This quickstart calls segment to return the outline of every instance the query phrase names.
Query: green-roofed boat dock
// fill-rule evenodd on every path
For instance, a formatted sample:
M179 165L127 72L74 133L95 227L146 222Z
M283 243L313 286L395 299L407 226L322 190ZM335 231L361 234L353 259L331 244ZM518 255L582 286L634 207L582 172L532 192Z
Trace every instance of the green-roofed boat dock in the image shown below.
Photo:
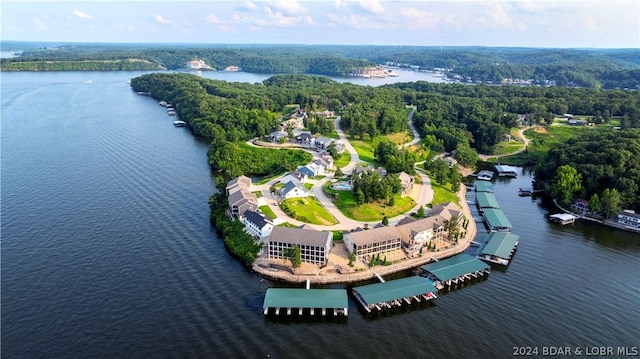
M500 206L494 194L490 192L477 192L476 195L476 203L478 207L481 211L488 208L500 209Z
M475 180L474 185L475 192L486 192L493 193L494 191L492 183L487 181L476 181Z
M487 262L503 265L508 265L518 246L519 236L512 233L502 232L492 232L487 237L487 241L478 249L476 257Z
M380 311L384 309L388 309L402 306L404 302L408 305L421 302L424 300L428 302L436 298L437 289L429 279L419 276L413 276L400 279L356 287L353 288L353 294L358 301L369 314L374 309Z
M512 230L512 226L510 222L504 213L501 209L493 208L487 208L482 211L482 215L490 231L493 232L500 231L505 232L509 232Z
M421 266L421 274L434 281L436 288L440 289L449 288L455 285L461 284L471 280L481 278L489 275L490 271L490 266L478 259L466 253L462 253L455 256L436 262Z
M306 314L315 315L319 313L324 316L331 312L335 316L348 316L348 297L346 289L308 289L286 288L268 288L265 297L263 304L264 315L268 315L271 311L277 315L284 313L288 315L296 314L301 315Z

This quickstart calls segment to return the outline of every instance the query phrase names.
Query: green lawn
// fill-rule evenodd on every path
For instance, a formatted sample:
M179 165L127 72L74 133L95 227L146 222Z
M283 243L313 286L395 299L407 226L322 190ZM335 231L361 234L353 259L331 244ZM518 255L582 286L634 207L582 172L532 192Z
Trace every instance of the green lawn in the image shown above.
M374 162L374 157L372 143L368 141L349 139L350 143L358 154L360 160L372 163Z
M334 166L337 168L342 168L346 166L347 166L351 159L351 155L348 151L344 151L346 152L342 153L339 160L334 161Z
M313 186L313 184L311 183L304 183L304 187L308 190L311 190Z
M280 224L277 226L284 227L293 228L297 228L297 226L287 222L284 222Z
M334 129L332 132L327 134L323 134L324 137L335 139L339 139L340 137L336 131Z
M276 219L276 215L273 211L268 205L264 205L259 207L260 211L266 216L272 219Z
M451 186L448 182L445 186L439 184L432 179L431 184L432 188L434 192L434 197L431 205L436 205L448 202L452 202L460 205L458 198L455 193L451 191Z
M411 197L401 197L399 194L395 196L395 206L389 206L386 201L382 203L370 203L359 205L356 202L352 191L337 191L330 189L328 185L325 189L327 193L337 196L334 203L339 210L347 217L358 221L369 222L380 221L385 216L389 218L408 212L417 204Z
M510 141L508 142L499 142L496 146L495 151L494 149L494 154L498 155L502 155L514 152L523 148L524 144L523 142L515 141Z
M308 197L306 198L295 198L284 200L280 205L284 212L290 216L300 221L313 224L326 225L333 225L338 223L336 219L322 206L318 200L312 197Z
M254 192L251 192L256 195L257 198L259 198L263 197L262 191L258 191Z
M276 175L268 176L266 177L257 182L256 181L256 185L261 185L265 184L270 181L283 175L281 174L274 174Z

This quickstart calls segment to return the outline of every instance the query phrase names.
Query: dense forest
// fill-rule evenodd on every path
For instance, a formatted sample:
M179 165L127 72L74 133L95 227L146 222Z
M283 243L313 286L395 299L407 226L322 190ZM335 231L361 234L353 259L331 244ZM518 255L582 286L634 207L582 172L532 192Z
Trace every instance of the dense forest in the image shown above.
M567 113L584 116L603 123L616 119L620 124L618 131L611 130L609 136L601 140L588 137L584 142L615 143L615 137L620 135L622 145L637 146L633 139L640 127L640 92L634 91L545 87L531 87L440 84L422 82L393 84L375 88L337 82L325 77L302 75L276 75L259 84L230 83L182 73L176 74L153 73L132 79L131 86L136 91L149 92L154 98L172 103L182 120L187 121L195 134L213 138L208 160L212 167L232 176L244 173L263 174L289 171L308 160L294 151L279 152L275 150L257 149L243 143L249 139L264 136L278 128L287 105L296 104L309 110L335 109L342 118L343 127L355 138L373 139L377 136L406 130L406 105L415 105L417 110L412 120L423 138L422 145L431 155L456 150L456 158L465 165L473 165L479 153L489 153L513 127L530 124L548 125L555 116ZM630 172L615 173L614 180L601 176L595 181L587 172L597 172L567 161L573 146L580 146L581 141L576 140L550 152L543 162L546 166L538 179L546 181L553 177L551 171L567 163L575 167L586 181L581 188L586 197L603 186L612 186L622 195L625 205L638 206L636 167L625 163ZM411 173L412 154L385 145L375 148L376 162ZM623 153L621 158L638 158L637 152ZM534 166L544 153L531 157ZM605 158L602 163L619 163ZM613 155L610 147L601 151ZM610 169L602 168L602 174L610 173ZM589 157L583 157L588 164Z
M538 187L548 188L555 198L561 198L566 195L565 203L574 198L592 199L594 203L593 210L607 214L616 214L620 209L631 208L640 209L640 129L631 129L624 131L595 132L571 139L550 150L536 168L535 175ZM610 198L614 189L618 205L612 208L606 200ZM562 168L566 174L562 175L558 168Z
M435 69L446 72L449 78L456 78L462 81L500 83L504 80L533 80L532 83L541 85L552 84L571 87L637 89L640 85L640 54L638 49L561 49L462 47L376 46L304 45L260 45L186 44L182 45L142 44L102 44L18 43L5 41L1 43L3 51L24 49L20 57L0 60L2 71L49 70L149 70L164 69L175 70L184 69L188 61L199 58L216 69L224 69L229 66L238 66L249 73L290 74L301 73L334 76L346 76L356 67L380 64L430 71Z

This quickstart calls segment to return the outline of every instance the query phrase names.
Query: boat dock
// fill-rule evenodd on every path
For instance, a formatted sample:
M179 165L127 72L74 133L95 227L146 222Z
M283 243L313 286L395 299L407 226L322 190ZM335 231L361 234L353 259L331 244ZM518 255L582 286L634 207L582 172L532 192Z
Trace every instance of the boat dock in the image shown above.
M494 192L493 185L491 182L483 181L474 181L474 184L475 192L483 192L492 193Z
M578 217L570 214L565 213L562 213L558 214L554 214L549 216L549 220L555 223L558 223L564 225L569 224L573 224Z
M491 181L494 175L494 173L493 171L485 170L481 170L476 176L476 177L478 180Z
M481 246L480 247L477 252L476 257L484 261L502 265L508 265L518 246L519 236L512 233L502 232L493 232L488 235L486 243Z
M533 187L521 187L520 189L519 187L518 195L521 196L532 196L534 192L534 191Z
M517 177L518 172L518 168L513 166L496 164L495 166L497 173L498 171L498 176Z
M362 286L353 288L353 292L354 296L368 314L375 310L380 311L396 307L400 307L404 304L420 303L423 299L428 302L437 298L437 289L429 279L419 276L410 277Z
M480 211L491 208L496 209L500 209L500 206L494 194L489 192L477 192L476 195L476 204Z
M437 289L447 288L470 281L474 279L482 278L488 276L490 272L490 267L482 261L466 253L462 253L438 262L428 264L420 267L421 275L433 280Z
M299 315L308 314L312 316L319 314L325 316L330 313L335 316L348 316L348 297L346 289L307 289L285 288L268 288L265 297L263 304L263 311L265 316L271 313L278 315L285 314L289 316L295 314Z
M173 121L174 126L179 127L184 127L188 124L184 121L176 120L177 121Z
M502 210L498 208L487 208L482 211L482 215L489 228L491 232L501 231L502 232L510 232L512 229L512 225Z

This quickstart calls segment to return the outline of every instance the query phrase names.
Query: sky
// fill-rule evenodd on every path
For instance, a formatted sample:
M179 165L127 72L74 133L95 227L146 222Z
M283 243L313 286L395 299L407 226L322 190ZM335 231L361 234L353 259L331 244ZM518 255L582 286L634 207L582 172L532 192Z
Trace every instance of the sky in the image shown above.
M533 0L525 1L504 1L500 0L474 1L469 0L381 1L372 0L356 1L329 0L325 1L279 0L265 1L126 1L61 1L1 0L0 5L1 20L0 39L22 41L154 43L255 44L303 44L459 46L582 48L640 48L640 0L574 1Z

